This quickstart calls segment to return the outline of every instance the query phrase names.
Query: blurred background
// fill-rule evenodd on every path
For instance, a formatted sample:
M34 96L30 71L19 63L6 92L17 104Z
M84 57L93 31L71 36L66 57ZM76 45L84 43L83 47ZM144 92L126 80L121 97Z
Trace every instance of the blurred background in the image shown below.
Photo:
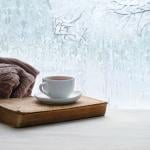
M63 74L75 76L76 80L76 89L81 90L84 95L86 95L97 98L107 100L112 108L132 108L136 109L145 108L145 109L150 108L150 18L150 1L146 0L118 0L114 1L110 0L40 0L0 0L0 57L14 57L29 63L37 68L40 72L33 93L39 93L38 86L43 76Z

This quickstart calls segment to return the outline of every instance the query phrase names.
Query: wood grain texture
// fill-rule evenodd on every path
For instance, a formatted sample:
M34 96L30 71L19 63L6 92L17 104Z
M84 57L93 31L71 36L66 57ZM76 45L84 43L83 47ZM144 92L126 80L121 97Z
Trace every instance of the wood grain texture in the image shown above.
M19 99L18 98L5 100L0 100L0 121L11 125L15 127L22 127L35 125L49 123L50 123L73 120L99 116L104 116L106 109L107 102L106 104L106 102L87 97L83 96L76 102L78 103L67 105L60 106L48 105L39 104L35 97L30 97Z

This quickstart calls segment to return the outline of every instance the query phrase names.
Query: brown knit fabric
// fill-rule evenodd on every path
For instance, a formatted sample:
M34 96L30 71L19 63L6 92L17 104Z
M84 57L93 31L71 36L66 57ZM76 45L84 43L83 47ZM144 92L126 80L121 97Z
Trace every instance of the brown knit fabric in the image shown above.
M19 66L25 70L27 72L35 77L39 74L39 71L35 69L35 68L28 64L24 62L14 58L6 58L0 57L0 65L2 63L9 64L13 64Z
M1 58L0 56L0 98L6 98L17 97L21 97L30 96L35 82L36 76L37 76L39 72L34 68L30 65L19 60L10 58Z

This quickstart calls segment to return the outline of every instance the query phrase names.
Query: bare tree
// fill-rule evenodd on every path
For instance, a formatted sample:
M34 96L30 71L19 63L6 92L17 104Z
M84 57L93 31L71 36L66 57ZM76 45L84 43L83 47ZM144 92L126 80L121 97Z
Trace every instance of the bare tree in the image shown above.
M81 43L81 41L82 41L86 42L85 41L84 35L86 34L87 28L83 28L83 30L79 32L75 31L74 28L75 27L77 22L82 18L84 11L82 11L78 16L72 19L68 20L66 20L64 16L55 17L53 14L52 21L52 26L53 32L55 37L57 37L61 38L62 43L63 43L68 40L75 41L79 43ZM49 10L52 11L52 5L50 1L51 0L46 0L47 5Z
M62 17L59 17L55 18L54 25L54 34L57 36L62 36L63 38L63 40L67 40L78 41L82 39L84 40L83 35L84 33L85 35L85 31L83 31L83 33L78 34L77 32L73 31L73 27L74 27L76 22L80 20L83 14L83 12L81 12L77 17L71 20L66 20Z
M137 22L137 31L139 35L142 35L142 33L146 27L150 26L150 1L142 4L138 3L133 3L132 5L132 0L130 4L126 3L124 3L118 0L114 0L113 2L112 0L112 3L114 7L112 8L111 9L112 12L117 15L126 17L127 20L125 21L129 22L132 17L136 17L139 16L139 18ZM147 19L144 20L145 16L147 16L147 18L148 18L149 15L149 19Z

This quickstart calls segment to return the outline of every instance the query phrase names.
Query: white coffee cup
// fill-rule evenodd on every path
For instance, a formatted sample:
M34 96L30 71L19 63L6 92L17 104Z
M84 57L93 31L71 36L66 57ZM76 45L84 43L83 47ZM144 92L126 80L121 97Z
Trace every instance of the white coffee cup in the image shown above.
M46 95L53 98L66 98L73 92L75 84L75 80L74 77L66 76L49 76L44 78L43 77L42 82L39 87L40 91Z

